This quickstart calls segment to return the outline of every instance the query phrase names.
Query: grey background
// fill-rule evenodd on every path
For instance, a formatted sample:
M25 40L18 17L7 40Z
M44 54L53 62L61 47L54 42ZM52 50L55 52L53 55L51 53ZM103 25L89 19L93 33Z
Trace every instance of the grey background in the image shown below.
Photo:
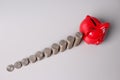
M4 0L0 0L0 79L3 80L38 80L38 79L45 80L120 80L120 9L120 0L57 0ZM6 70L6 66L32 54L39 50L43 50L45 47L49 47L52 43L57 42L62 39L65 39L68 35L72 35L79 30L79 25L80 23L84 18L87 14L94 16L102 20L103 22L106 21L110 22L111 24L108 34L104 43L98 46L90 45L85 44L87 43L82 42L80 46L51 57L34 64L32 64L19 70L16 70L11 73L7 72Z

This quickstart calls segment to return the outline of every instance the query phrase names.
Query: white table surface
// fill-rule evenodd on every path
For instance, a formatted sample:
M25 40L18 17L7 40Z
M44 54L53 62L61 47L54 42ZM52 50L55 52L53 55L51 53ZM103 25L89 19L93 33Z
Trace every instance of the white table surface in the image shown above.
M4 0L0 0L0 80L120 80L120 0L57 0ZM80 23L84 18L87 14L94 16L102 20L103 22L106 21L110 22L111 25L104 43L98 46L90 45L85 44L87 43L82 42L81 45L72 49L59 54L43 60L34 64L32 64L26 67L22 67L22 68L18 70L14 70L13 72L8 72L6 71L6 67L8 64L12 64L17 61L32 54L39 50L43 50L44 48L49 47L52 43L57 42L62 39L66 39L67 35L72 35L79 30L79 25Z

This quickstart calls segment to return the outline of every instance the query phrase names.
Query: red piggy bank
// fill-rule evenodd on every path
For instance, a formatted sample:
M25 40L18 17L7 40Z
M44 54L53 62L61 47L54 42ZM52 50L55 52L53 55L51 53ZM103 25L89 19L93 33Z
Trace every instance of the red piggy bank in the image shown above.
M106 32L107 31L109 27L109 23L108 22L102 23L96 18L91 16L87 15L85 19L84 19L80 25L80 32L82 32L84 36L83 38L86 43L91 44L96 44L97 45L101 43L102 42L103 42Z

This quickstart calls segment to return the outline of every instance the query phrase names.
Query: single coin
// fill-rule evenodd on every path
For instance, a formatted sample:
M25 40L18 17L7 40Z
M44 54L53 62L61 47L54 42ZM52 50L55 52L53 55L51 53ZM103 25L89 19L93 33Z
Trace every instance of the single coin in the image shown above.
M64 52L66 50L67 46L67 41L63 40L62 39L59 43L60 47L60 52Z
M78 32L75 34L75 39L74 46L78 46L80 43L82 39L83 35L82 33Z
M72 36L68 36L67 38L68 46L67 44L67 49L71 49L73 47L75 38Z
M31 63L35 63L37 61L37 57L35 55L31 55L30 57L29 55L29 60Z
M28 58L23 58L21 62L22 62L22 65L27 66L30 62Z
M53 43L51 47L52 47L53 54L57 54L58 53L60 48L59 44L55 43L54 44Z
M18 61L14 63L14 67L17 69L21 68L22 67L22 63L19 61Z
M52 54L52 49L48 48L45 48L44 51L43 51L46 57L50 57Z
M39 51L38 52L37 51L35 55L37 58L37 60L41 60L46 56L42 53L44 52Z
M8 70L6 71L12 72L14 69L14 65L10 64L11 65L8 65L6 69Z

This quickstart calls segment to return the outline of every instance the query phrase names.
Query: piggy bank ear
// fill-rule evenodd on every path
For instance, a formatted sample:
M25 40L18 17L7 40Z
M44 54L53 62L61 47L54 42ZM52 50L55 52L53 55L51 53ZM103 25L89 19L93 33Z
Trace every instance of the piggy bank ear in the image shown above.
M100 25L100 29L108 29L110 25L107 21L106 23L104 23Z

